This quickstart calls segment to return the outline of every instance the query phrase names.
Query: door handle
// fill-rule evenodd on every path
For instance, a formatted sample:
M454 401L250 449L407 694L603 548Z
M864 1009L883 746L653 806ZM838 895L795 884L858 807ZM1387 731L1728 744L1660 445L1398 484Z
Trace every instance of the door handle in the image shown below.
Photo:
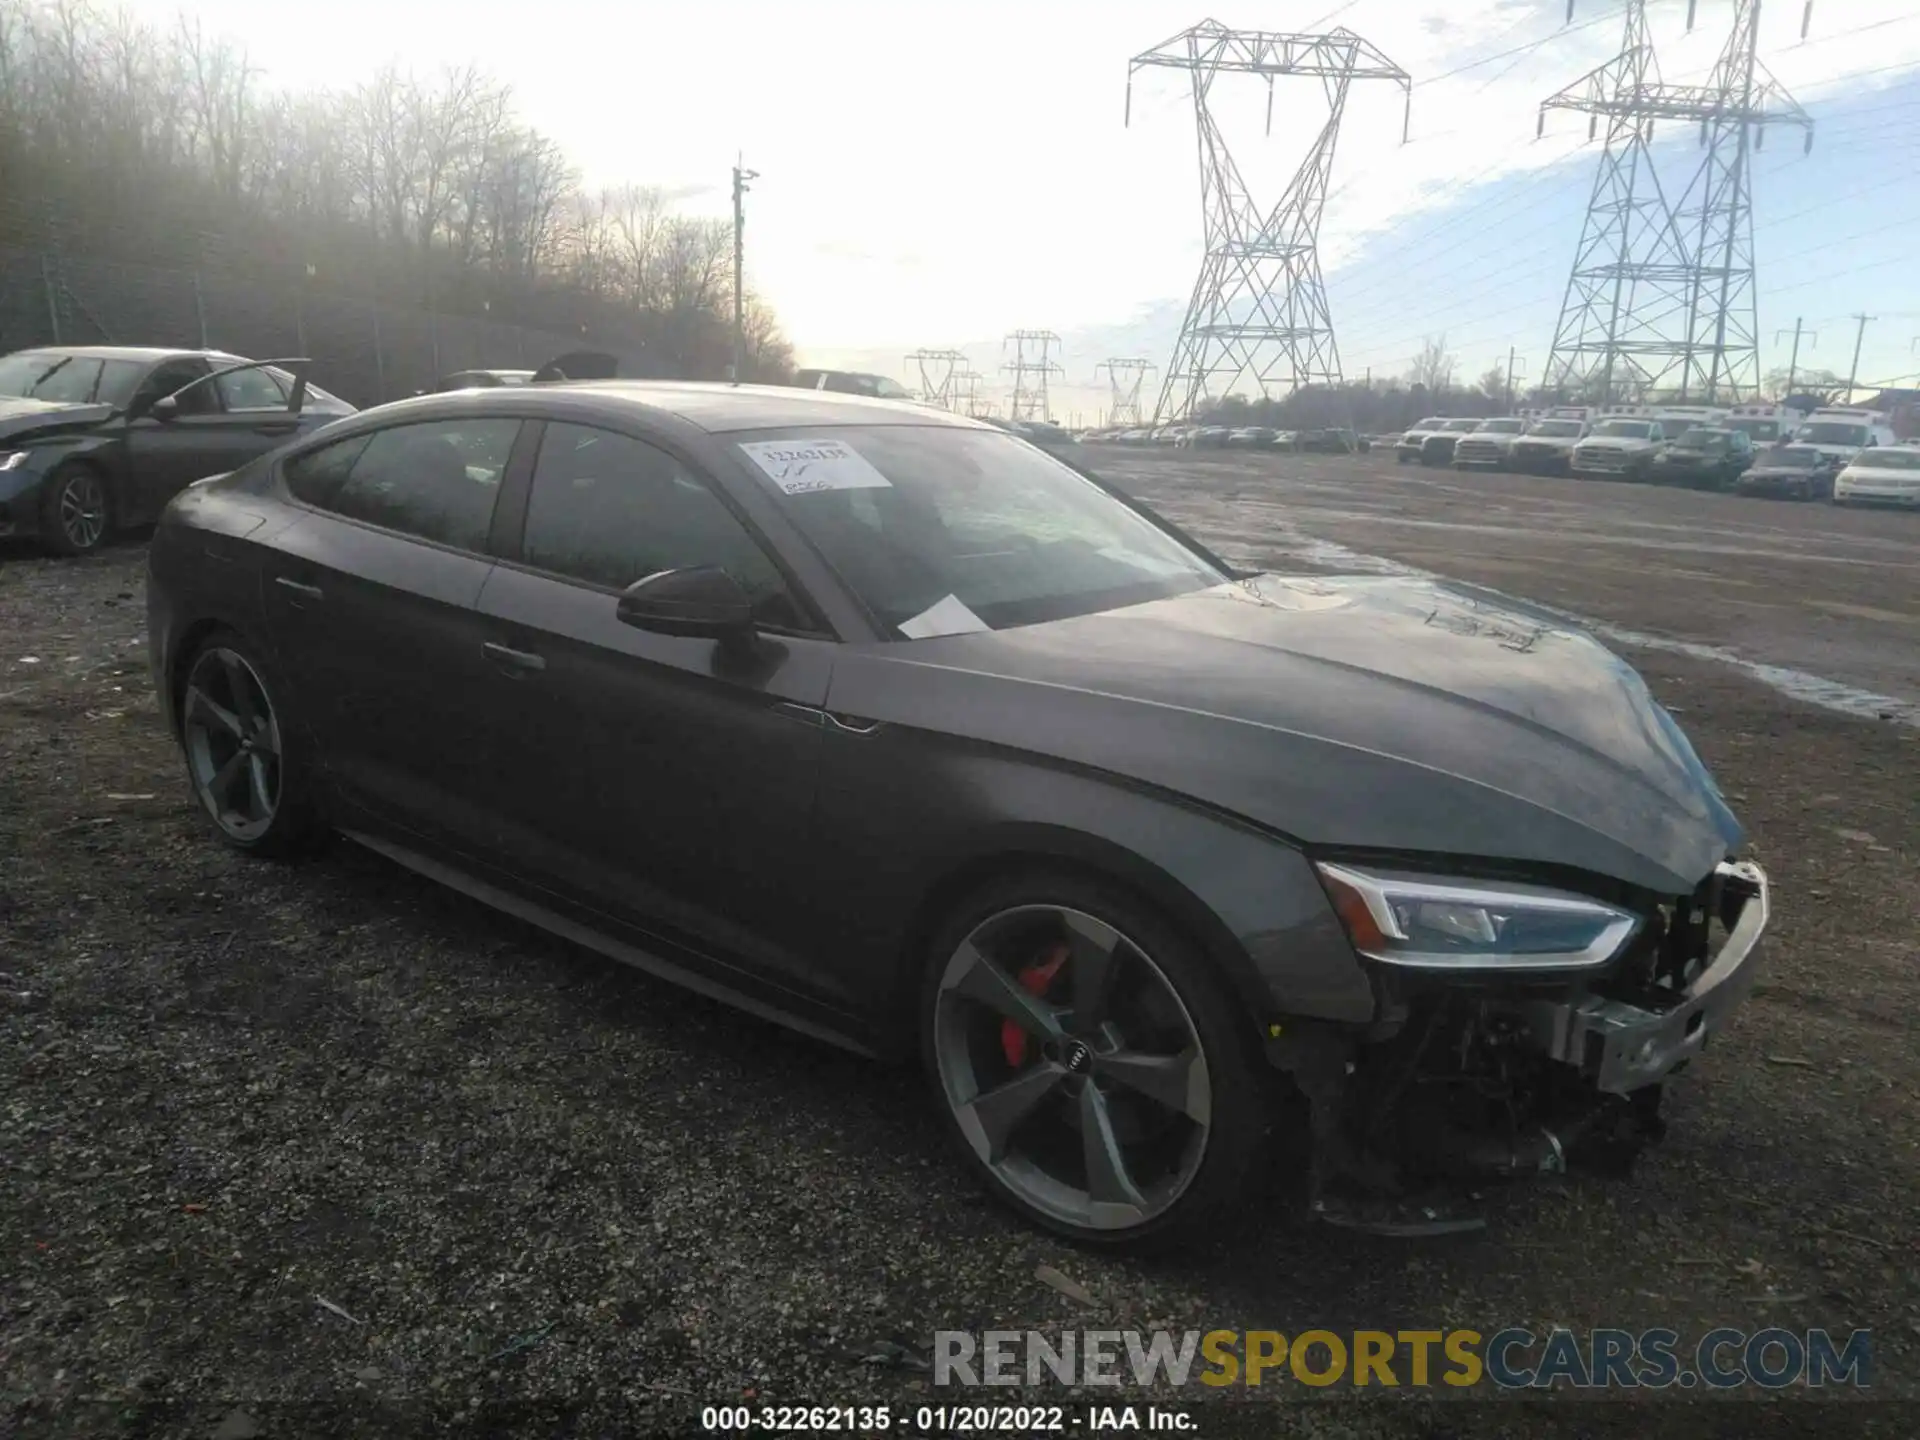
M532 672L544 670L546 662L540 655L515 649L489 641L481 646L487 657L509 671Z
M323 599L323 593L320 587L293 579L287 576L275 576L275 583L306 599L317 601Z

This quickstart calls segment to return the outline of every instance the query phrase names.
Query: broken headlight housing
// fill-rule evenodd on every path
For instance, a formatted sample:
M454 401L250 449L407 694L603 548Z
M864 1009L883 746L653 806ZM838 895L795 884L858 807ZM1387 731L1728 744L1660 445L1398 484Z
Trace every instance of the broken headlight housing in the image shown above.
M1356 951L1383 964L1433 971L1566 971L1599 969L1617 957L1642 926L1640 915L1572 892L1506 881L1478 881L1320 862L1315 866Z

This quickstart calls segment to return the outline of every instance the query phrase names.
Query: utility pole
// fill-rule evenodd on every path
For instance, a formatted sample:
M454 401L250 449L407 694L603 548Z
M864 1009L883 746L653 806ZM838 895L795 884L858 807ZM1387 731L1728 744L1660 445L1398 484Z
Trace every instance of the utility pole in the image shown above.
M1508 362L1506 369L1506 389L1505 404L1506 412L1511 416L1514 406L1514 393L1513 384L1516 347L1510 345Z
M1803 331L1803 317L1797 317L1793 332L1793 342L1790 354L1789 370L1783 400L1790 399L1794 392L1794 382L1797 375L1797 358ZM1817 348L1817 332L1811 332L1814 343ZM1775 343L1778 343L1782 330L1775 333Z
M758 178L758 173L744 168L742 154L732 172L732 186L734 237L733 257L734 265L734 291L733 342L730 380L736 385L741 382L744 366L744 306L743 265L744 195L750 188L749 181Z
M1877 318L1861 313L1852 317L1858 321L1855 346L1847 383L1847 399L1850 404L1856 380L1866 324Z

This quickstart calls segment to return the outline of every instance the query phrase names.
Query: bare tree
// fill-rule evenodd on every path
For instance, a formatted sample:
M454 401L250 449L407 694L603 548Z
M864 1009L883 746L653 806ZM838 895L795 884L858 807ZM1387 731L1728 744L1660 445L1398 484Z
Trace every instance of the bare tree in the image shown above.
M1505 404L1508 390L1508 375L1505 365L1495 364L1482 374L1478 382L1478 388L1488 399Z
M1410 385L1421 385L1434 392L1445 391L1451 387L1457 360L1446 347L1445 335L1425 338L1422 348L1414 360L1407 376Z

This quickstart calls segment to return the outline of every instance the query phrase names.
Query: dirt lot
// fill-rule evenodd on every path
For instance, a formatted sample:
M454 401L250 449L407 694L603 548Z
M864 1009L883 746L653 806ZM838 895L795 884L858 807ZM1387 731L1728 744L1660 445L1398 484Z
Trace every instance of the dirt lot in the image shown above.
M190 805L144 674L141 546L73 564L0 554L0 1215L0 1363L11 1430L241 1436L448 1422L543 1433L697 1432L701 1404L929 1400L914 1360L937 1329L1588 1327L1873 1329L1877 1404L1711 1405L1641 1393L1639 1404L1385 1403L1285 1387L1285 1413L1182 1395L1206 1434L1411 1435L1650 1432L1915 1432L1920 1411L1920 1154L1914 1036L1920 993L1920 727L1805 704L1733 666L1671 649L1633 652L1723 780L1780 892L1767 972L1748 1010L1671 1102L1672 1131L1626 1181L1554 1178L1500 1197L1490 1231L1444 1242L1386 1242L1274 1221L1202 1254L1152 1263L1095 1258L1031 1233L976 1197L903 1077L687 996L523 928L348 846L296 870L239 861L211 841ZM1343 558L1337 546L1534 596L1652 637L1716 645L1908 703L1920 701L1920 516L1871 516L1632 488L1413 471L1362 461L1160 457L1116 450L1095 460L1233 554L1293 569ZM1080 1302L1035 1278L1044 1263L1085 1288Z

